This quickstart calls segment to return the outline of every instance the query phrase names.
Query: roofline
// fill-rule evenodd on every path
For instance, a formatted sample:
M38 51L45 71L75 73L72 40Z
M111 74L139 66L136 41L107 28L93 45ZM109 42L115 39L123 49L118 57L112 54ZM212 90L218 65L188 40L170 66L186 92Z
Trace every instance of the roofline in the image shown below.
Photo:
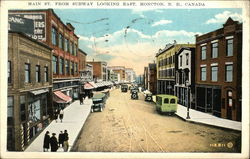
M79 53L82 53L86 55L88 54L86 53L82 50L79 48L77 49L81 52Z
M52 50L54 49L45 44L30 37L24 33L19 31L8 31L8 33L15 33L20 35L32 41L33 42L34 42L40 45L45 47L50 50Z

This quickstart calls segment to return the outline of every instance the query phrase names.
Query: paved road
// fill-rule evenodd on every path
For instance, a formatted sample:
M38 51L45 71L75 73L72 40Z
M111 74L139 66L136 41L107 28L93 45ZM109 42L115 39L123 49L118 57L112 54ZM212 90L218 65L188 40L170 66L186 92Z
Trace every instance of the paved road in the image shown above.
M87 120L77 141L72 150L82 152L239 152L240 147L238 147L240 139L240 132L225 130L217 128L186 122L175 116L161 115L156 112L153 103L144 102L144 97L141 93L138 100L130 100L130 92L123 93L118 89L112 91L106 105L106 107L103 112L97 112L91 113Z

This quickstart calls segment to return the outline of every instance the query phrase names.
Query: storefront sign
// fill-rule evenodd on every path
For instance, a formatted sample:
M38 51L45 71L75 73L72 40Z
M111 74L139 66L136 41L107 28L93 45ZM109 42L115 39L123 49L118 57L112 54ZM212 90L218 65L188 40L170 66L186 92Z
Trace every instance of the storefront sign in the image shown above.
M34 21L30 19L25 18L12 15L9 15L8 20L8 24L9 30L13 31L22 32L26 34L33 35L34 33Z
M9 16L13 16L29 19L34 21L34 22L33 26L25 26L29 29L33 29L33 34L26 34L29 36L33 38L33 39L45 41L46 39L46 14L44 13L10 13Z

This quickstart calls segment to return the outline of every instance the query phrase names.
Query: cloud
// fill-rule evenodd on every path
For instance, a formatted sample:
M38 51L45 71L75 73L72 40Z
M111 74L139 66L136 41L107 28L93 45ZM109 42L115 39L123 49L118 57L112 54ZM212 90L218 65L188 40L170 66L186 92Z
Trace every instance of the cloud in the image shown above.
M228 18L230 17L234 20L238 21L242 21L242 15L241 15L237 13L233 13L229 11L225 11L222 13L217 14L213 17L215 18L212 18L206 21L205 23L208 24L223 23L225 23Z
M162 30L157 32L152 35L145 34L139 30L128 28L130 29L122 29L111 34L105 37L84 37L78 35L80 38L79 43L88 49L93 49L90 51L88 51L87 59L106 60L109 66L114 65L118 65L128 67L133 67L137 74L142 74L143 72L144 66L148 65L148 63L152 63L155 58L156 54L160 48L164 48L167 43L173 43L174 39L179 43L195 43L195 34L203 34L198 32L190 32L183 30ZM104 41L105 38L108 39L108 43ZM94 38L96 43L93 43ZM126 31L126 37L124 36Z
M173 22L170 20L161 20L159 21L158 21L152 24L153 28L155 26L169 24Z

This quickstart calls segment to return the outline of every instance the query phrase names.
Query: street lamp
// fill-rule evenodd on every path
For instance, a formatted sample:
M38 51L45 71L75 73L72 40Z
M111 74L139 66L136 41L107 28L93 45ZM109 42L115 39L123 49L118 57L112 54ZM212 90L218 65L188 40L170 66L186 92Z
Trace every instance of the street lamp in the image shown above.
M186 97L187 101L187 115L186 119L190 119L189 110L191 102L189 97L191 85L189 85L188 79L185 84L185 85L187 88L187 96L186 94L187 98Z

